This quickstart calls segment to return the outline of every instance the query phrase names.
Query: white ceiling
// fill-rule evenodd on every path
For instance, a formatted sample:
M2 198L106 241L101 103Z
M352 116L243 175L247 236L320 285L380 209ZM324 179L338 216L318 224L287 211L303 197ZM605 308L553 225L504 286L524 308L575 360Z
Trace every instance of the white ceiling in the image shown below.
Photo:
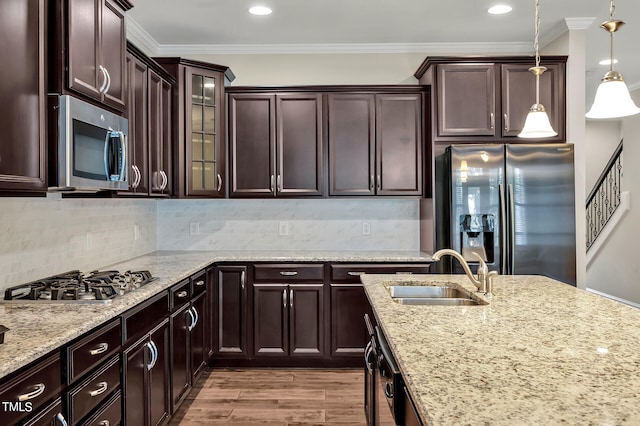
M195 46L204 53L286 52L377 51L425 51L450 52L453 56L464 46L471 52L533 53L534 0L452 0L437 2L428 0L135 0L135 6L128 14L132 21L154 39L160 54L164 51L179 52L181 48L193 52ZM541 46L560 34L560 29L566 29L565 18L596 18L587 31L587 103L591 104L596 85L608 68L597 63L609 56L609 36L598 25L609 18L609 0L540 0ZM616 70L621 72L630 88L640 88L640 58L634 45L640 38L640 0L616 0L616 18L627 23L615 36ZM486 14L486 8L497 3L511 4L512 13L498 16ZM270 16L254 16L247 13L248 8L257 4L269 6L275 11Z

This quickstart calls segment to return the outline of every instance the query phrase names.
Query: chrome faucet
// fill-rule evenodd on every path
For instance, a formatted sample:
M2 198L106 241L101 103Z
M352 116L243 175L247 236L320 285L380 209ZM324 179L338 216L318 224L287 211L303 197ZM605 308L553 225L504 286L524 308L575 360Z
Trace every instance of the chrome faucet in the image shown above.
M477 275L477 279L473 274L468 264L461 254L454 250L450 249L440 249L432 255L432 260L439 261L443 255L449 255L457 259L460 263L471 282L477 287L478 291L491 296L492 290L492 282L494 277L497 276L497 272L493 271L489 272L486 262L483 260L481 256L474 252L471 253L478 259L479 263Z

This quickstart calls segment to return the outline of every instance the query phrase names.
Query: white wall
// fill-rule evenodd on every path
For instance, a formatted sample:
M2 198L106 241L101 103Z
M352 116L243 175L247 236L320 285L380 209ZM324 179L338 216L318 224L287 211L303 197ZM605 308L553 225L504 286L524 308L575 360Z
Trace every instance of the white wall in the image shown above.
M378 199L299 199L283 200L261 199L187 200L165 200L158 202L159 249L200 250L293 250L297 251L316 250L420 250L419 223L419 199ZM199 235L190 235L191 223L198 223ZM289 229L289 235L280 235L280 225L285 222ZM363 235L363 221L370 225L370 235Z
M640 180L640 167L635 166L640 159L640 114L622 119L622 133L624 138L622 191L630 192L631 208L621 220L610 235L601 238L605 238L603 247L596 255L589 266L588 273L588 287L595 290L623 299L640 304L640 263L639 259L640 247L640 216L638 184ZM636 90L632 93L635 103L640 106L640 90Z
M423 53L394 54L322 54L248 55L196 55L191 58L209 62L229 66L237 77L231 86L310 85L389 84L419 84L413 75L427 55Z
M618 120L587 120L586 125L586 193L590 193L607 163L620 142L622 138L622 122Z
M57 273L78 269L84 271L118 262L156 250L157 244L156 200L87 199L9 198L0 198L0 290ZM136 224L139 228L139 239L135 241L134 230Z

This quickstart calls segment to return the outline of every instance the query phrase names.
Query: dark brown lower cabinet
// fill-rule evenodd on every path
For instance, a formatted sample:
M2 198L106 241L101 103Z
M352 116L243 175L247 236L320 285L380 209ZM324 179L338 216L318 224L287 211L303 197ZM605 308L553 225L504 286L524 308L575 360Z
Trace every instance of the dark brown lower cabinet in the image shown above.
M192 383L200 376L207 366L208 354L206 347L207 336L210 332L207 326L206 321L208 310L206 293L203 293L193 298L191 308L194 313L195 319L191 327L190 336L190 363L191 369L190 371Z
M62 412L62 403L61 398L58 398L49 405L33 416L23 424L26 426L66 426L67 424Z
M169 319L167 318L152 330L144 337L124 352L125 367L124 365L125 382L124 395L125 417L127 425L148 425L153 426L163 423L169 416L169 367Z
M364 355L364 349L369 339L365 329L362 325L362 319L367 312L372 318L371 307L361 284L336 284L332 283L330 287L331 291L331 350L330 355L334 357L355 357L362 358Z
M246 317L247 295L247 265L225 265L217 267L214 297L214 330L214 342L213 349L216 357L244 357L249 355L247 347L247 322Z
M177 311L171 314L170 321L172 358L171 359L171 386L172 410L175 411L183 399L191 388L191 383L189 359L190 351L190 337L189 326L191 319L190 308L190 304L186 304Z
M253 284L254 323L254 356L284 356L297 357L312 356L319 357L325 355L324 344L324 322L323 293L324 284Z

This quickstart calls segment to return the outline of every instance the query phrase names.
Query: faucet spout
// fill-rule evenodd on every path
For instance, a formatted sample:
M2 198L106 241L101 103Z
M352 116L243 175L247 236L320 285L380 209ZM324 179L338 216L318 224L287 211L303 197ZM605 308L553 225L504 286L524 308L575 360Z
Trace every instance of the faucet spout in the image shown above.
M443 255L449 255L457 259L460 263L470 281L476 286L479 291L486 293L487 291L487 280L489 275L488 268L482 257L475 253L473 253L479 260L477 279L472 272L467 262L460 253L451 249L442 249L437 251L432 256L432 260L439 261Z

